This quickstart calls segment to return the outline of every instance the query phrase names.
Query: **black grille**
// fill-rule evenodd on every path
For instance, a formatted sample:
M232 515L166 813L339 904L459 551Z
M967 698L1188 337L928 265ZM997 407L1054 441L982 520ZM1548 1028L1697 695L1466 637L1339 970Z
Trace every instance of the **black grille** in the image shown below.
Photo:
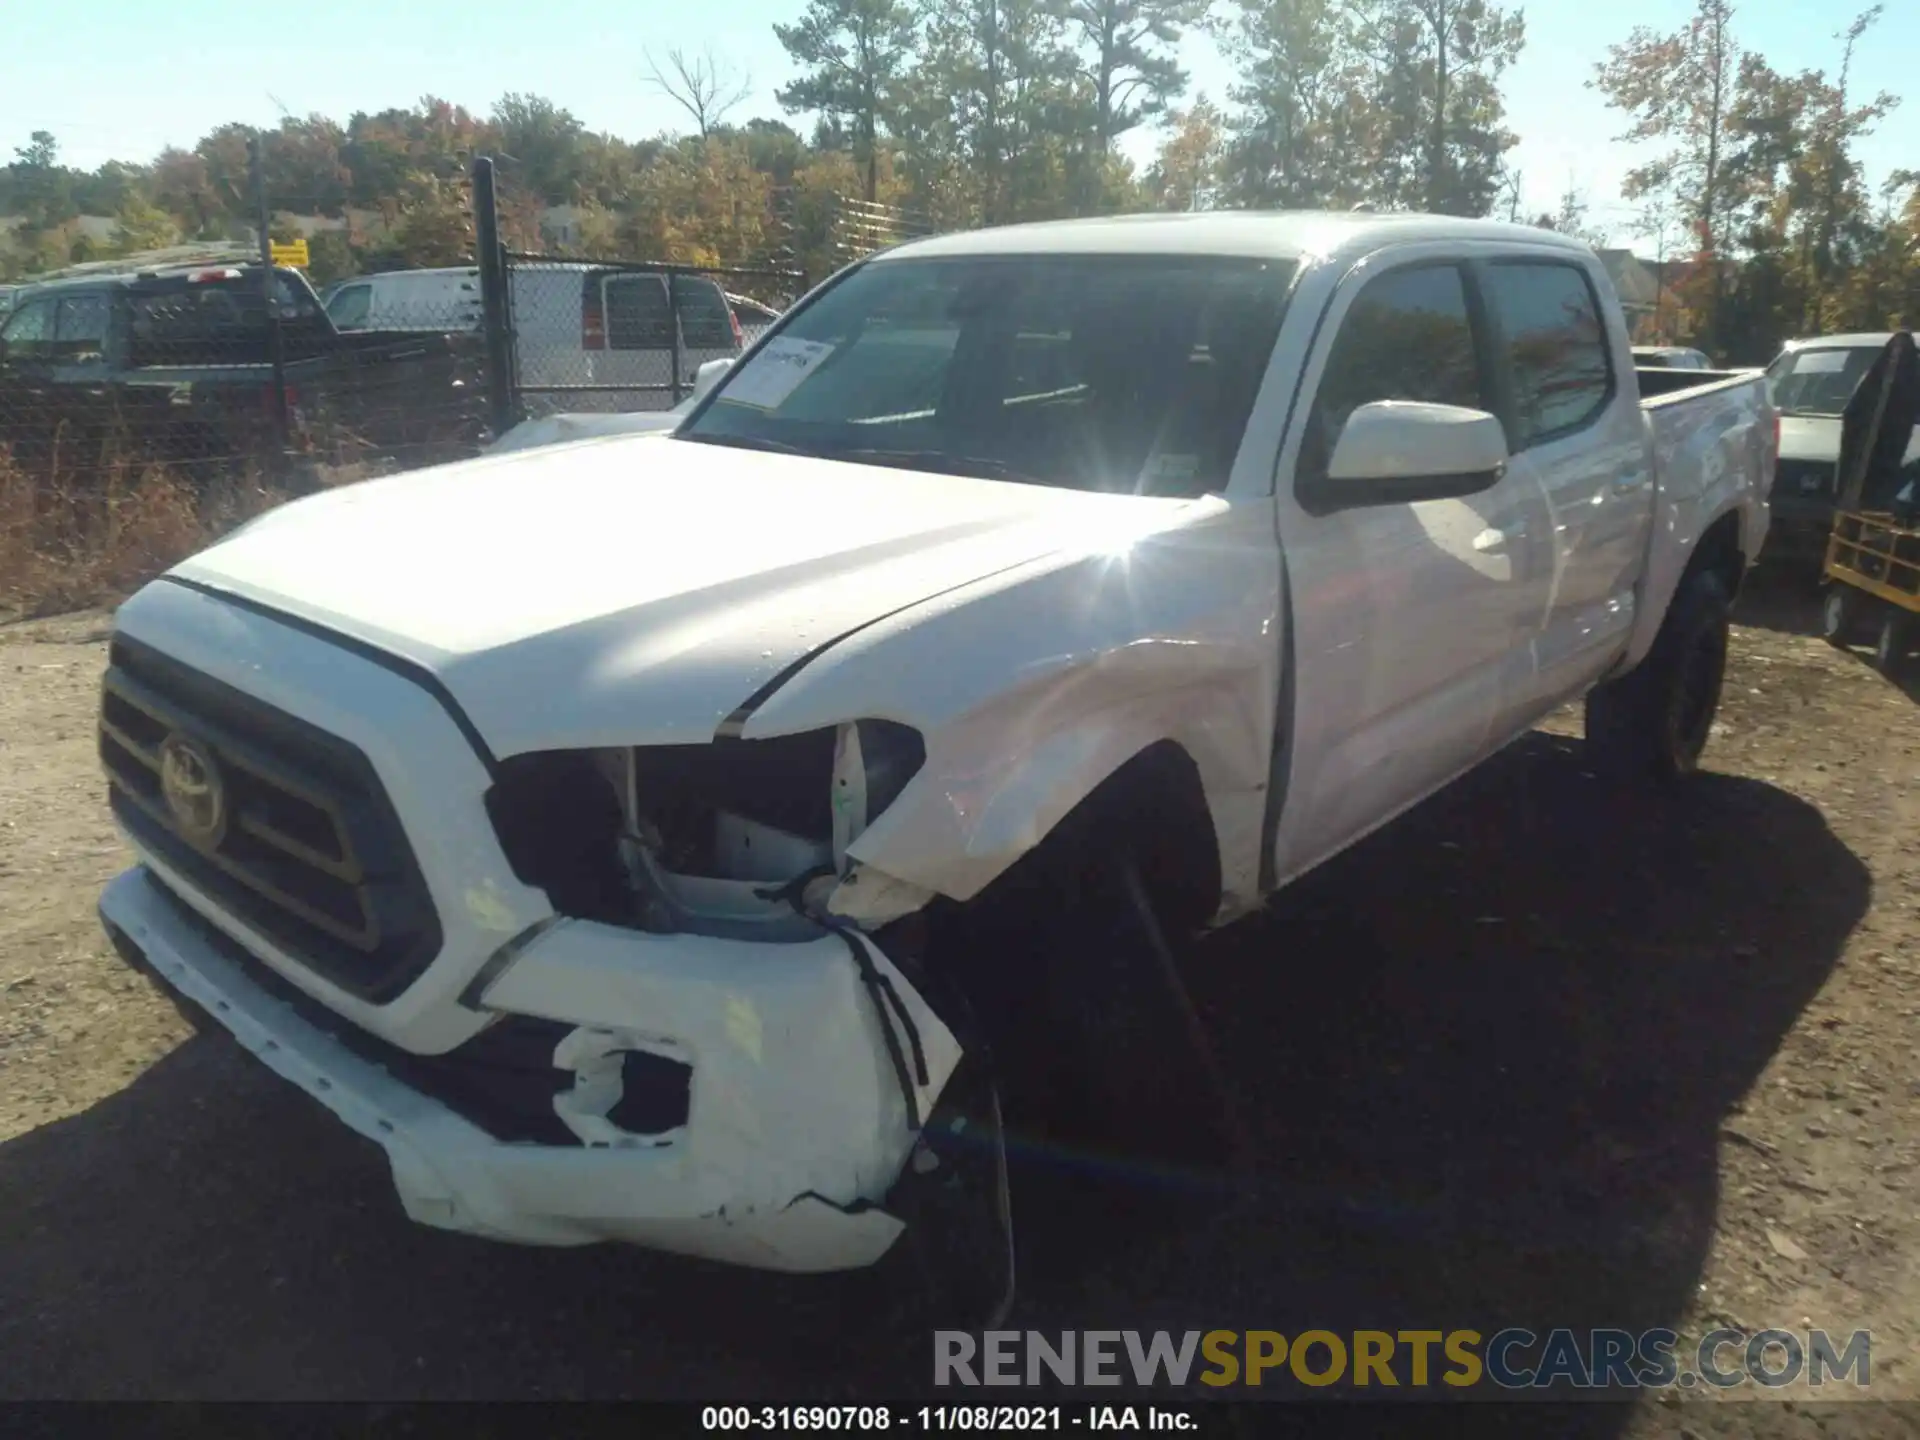
M115 637L105 678L99 744L114 813L135 839L213 900L340 988L377 1004L397 996L430 964L443 942L437 916L396 814L368 759L352 745L124 637ZM214 839L192 839L178 823L162 792L160 751L172 735L182 736L213 762L227 805L226 825Z

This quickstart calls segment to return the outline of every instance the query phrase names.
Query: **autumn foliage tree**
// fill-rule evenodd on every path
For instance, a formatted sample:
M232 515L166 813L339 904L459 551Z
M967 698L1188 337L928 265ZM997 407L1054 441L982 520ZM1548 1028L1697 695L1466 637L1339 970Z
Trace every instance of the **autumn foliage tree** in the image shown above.
M816 278L878 245L931 230L1145 208L1282 207L1409 209L1537 221L1582 237L1652 250L1663 279L1652 331L1757 363L1788 333L1883 325L1920 316L1920 207L1914 175L1868 176L1858 161L1860 142L1894 114L1894 96L1859 93L1857 58L1876 38L1877 5L1788 56L1758 54L1741 42L1733 0L1695 0L1681 25L1623 33L1589 75L1645 158L1625 182L1643 223L1606 236L1577 187L1548 200L1519 175L1502 87L1528 36L1515 0L787 0L773 31L793 69L771 93L779 115L753 115L745 72L725 47L661 54L631 77L678 102L681 132L629 137L597 132L556 98L513 92L478 110L441 97L345 116L286 116L263 131L265 180L275 233L306 233L316 281L372 268L472 263L469 175L476 155L496 157L502 233L515 250L751 267L797 265ZM36 130L0 170L0 279L166 240L245 239L255 222L247 153L256 129L235 122L157 155L83 170L63 164L56 136ZM1231 75L1212 100L1189 96L1182 47L1203 26L1216 38Z

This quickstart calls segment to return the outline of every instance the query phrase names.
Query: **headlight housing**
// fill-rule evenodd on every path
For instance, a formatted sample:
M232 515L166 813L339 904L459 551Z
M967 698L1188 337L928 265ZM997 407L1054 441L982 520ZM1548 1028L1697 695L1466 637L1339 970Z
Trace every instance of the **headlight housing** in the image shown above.
M562 915L658 930L683 928L701 904L761 908L760 893L811 873L845 873L847 848L892 804L925 764L925 744L917 729L897 722L863 718L829 728L763 740L721 740L708 745L538 752L505 760L485 803L506 858L518 879L543 890Z

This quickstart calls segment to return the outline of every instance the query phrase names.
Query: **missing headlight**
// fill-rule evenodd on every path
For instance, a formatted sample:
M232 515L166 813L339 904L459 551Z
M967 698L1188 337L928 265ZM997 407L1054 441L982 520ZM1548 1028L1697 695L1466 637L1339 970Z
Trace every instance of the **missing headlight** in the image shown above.
M651 930L802 939L817 933L784 902L768 902L760 891L811 873L842 869L846 846L896 799L924 763L925 746L917 730L895 722L864 719L841 726L762 740L731 740L702 745L536 753L506 760L486 804L510 866L524 883L542 888L559 914Z

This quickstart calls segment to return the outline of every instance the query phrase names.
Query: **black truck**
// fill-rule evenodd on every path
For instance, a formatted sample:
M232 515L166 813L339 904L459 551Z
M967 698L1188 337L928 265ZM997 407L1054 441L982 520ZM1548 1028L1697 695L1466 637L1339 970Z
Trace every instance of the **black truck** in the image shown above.
M343 333L335 328L305 277L297 269L274 269L271 308L261 265L204 264L50 280L22 289L0 329L0 443L24 469L79 476L118 463L164 463L195 479L257 466L286 454L327 461L403 458L418 463L473 453L486 438L482 346L479 336L433 332ZM274 328L278 328L282 380L275 381Z

